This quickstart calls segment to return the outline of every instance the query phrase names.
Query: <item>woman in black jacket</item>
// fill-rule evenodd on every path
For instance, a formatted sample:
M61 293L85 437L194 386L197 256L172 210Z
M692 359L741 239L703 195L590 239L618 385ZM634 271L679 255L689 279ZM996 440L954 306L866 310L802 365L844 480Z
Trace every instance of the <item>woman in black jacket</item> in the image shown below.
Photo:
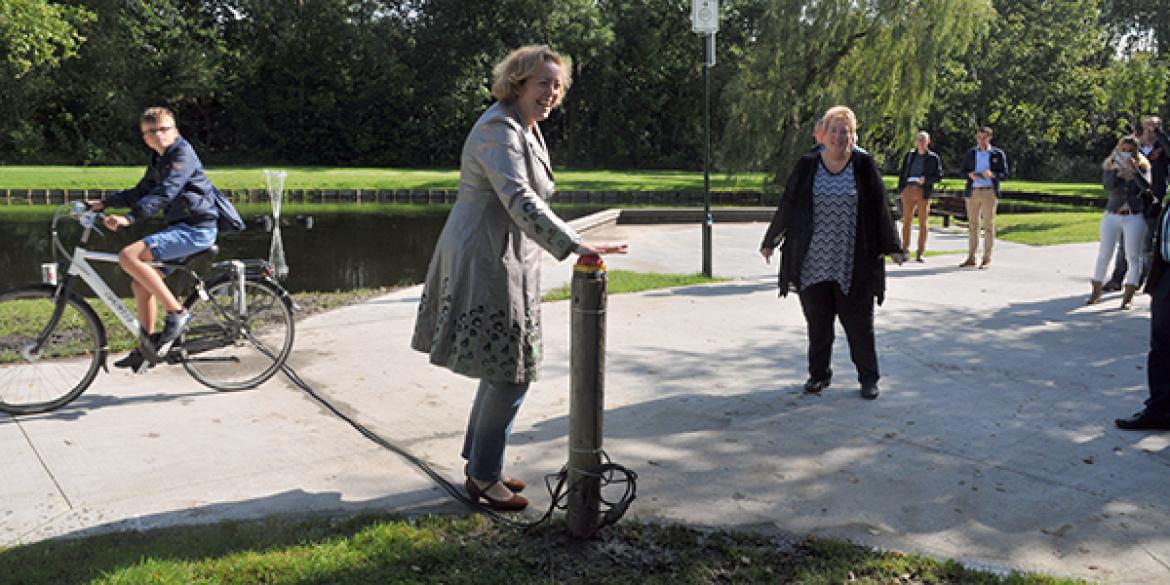
M885 267L883 255L889 255L900 264L906 260L889 208L877 164L867 153L855 148L857 123L854 113L845 106L831 107L822 118L826 130L824 150L803 155L787 180L785 191L759 250L769 262L775 248L780 247L779 278L780 296L785 296L790 289L798 292L809 333L809 377L804 390L816 394L830 385L832 373L830 368L835 318L839 318L846 332L852 360L857 368L863 398L877 399L879 374L873 327L874 302L883 302L885 289Z

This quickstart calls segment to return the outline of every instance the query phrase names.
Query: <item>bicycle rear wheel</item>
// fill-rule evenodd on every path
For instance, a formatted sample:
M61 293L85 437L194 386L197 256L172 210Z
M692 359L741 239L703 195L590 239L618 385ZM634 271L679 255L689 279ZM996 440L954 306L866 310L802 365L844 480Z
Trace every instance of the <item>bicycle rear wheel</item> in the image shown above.
M31 414L49 411L60 407L75 399L93 382L106 353L104 331L95 313L85 302L76 297L68 296L59 319L50 327L57 301L52 286L17 289L0 294L0 411L16 414ZM38 338L47 332L47 337L38 350L34 351Z
M194 378L208 387L223 391L250 389L270 379L285 362L291 350L294 337L294 323L291 311L275 287L261 281L248 280L244 284L245 313L240 313L238 281L231 279L210 283L207 288L210 300L197 300L191 305L192 321L177 345L184 354L183 366Z

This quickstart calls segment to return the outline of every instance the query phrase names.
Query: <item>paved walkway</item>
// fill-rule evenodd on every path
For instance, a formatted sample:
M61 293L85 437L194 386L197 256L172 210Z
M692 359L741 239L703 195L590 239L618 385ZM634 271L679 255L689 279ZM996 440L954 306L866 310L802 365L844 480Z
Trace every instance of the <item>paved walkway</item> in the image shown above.
M1132 311L1120 311L1116 294L1097 307L1083 307L1095 244L1036 248L1000 243L992 270L957 269L963 255L928 256L926 263L891 268L887 301L876 313L883 396L874 403L860 399L843 338L836 343L834 384L821 396L803 396L805 334L797 299L777 299L773 270L755 252L764 224L715 225L715 272L734 279L726 283L611 297L604 446L613 458L640 474L634 516L703 525L843 537L878 546L956 558L981 566L1025 569L1125 583L1170 583L1170 434L1118 432L1110 422L1137 409L1144 396L1149 301L1140 297ZM219 393L203 388L176 368L159 368L143 376L104 374L76 403L51 414L14 419L0 416L0 440L8 463L0 487L0 545L103 531L312 511L460 509L419 472L362 438L283 379L251 392ZM460 443L475 383L430 366L408 347L419 287L304 320L291 364L304 378L366 424L461 480ZM508 464L510 472L531 481L558 469L566 460L568 303L546 304L546 368L518 419ZM632 254L608 260L611 268L697 273L700 236L698 226L615 226L593 235L594 239L629 238ZM933 250L964 248L961 232L931 234ZM570 266L549 261L545 285L567 280ZM537 507L547 506L547 495L533 490Z

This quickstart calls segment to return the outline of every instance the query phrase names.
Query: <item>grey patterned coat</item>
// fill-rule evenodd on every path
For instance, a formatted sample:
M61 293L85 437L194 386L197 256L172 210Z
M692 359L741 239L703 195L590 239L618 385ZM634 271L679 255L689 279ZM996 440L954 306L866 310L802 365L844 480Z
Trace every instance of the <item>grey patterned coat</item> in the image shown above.
M466 140L462 151L459 194L437 243L420 302L411 346L430 355L430 362L469 377L520 383L535 380L542 352L540 300L541 248L563 261L580 243L580 236L550 210L545 201L554 193L553 175L546 148L538 128L526 132L515 109L497 102L480 117Z

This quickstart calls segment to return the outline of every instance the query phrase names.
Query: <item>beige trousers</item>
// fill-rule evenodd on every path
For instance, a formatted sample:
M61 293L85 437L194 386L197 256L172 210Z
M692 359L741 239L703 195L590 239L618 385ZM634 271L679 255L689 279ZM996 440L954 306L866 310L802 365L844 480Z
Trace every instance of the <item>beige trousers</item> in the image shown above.
M980 228L984 229L983 252L982 262L990 262L995 236L995 227L994 223L998 201L993 188L973 188L970 196L966 201L966 209L969 222L969 231L968 246L969 258L974 259L978 248Z
M910 247L911 223L916 211L918 215L918 237L916 254L920 256L924 253L928 234L928 222L930 201L924 197L924 189L921 185L913 184L907 184L901 193L902 207L902 242L903 250L908 254Z

